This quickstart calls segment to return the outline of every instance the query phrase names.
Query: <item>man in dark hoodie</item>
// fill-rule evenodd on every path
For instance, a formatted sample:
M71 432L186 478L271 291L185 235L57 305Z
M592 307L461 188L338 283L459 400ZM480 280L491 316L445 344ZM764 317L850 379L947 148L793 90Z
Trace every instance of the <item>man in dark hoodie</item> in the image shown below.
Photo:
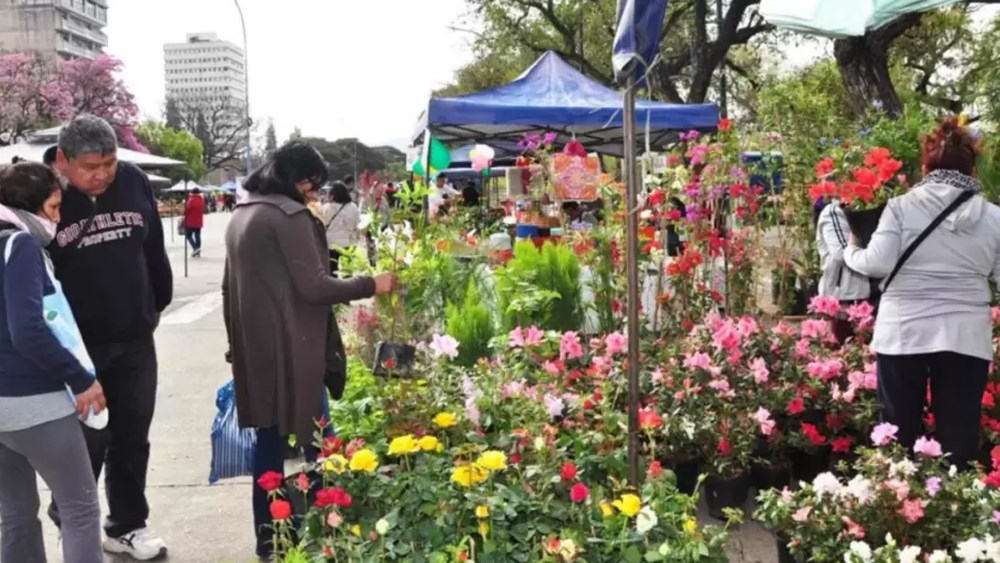
M148 435L154 411L158 368L153 336L160 314L172 300L172 272L165 249L162 225L148 178L137 166L117 161L116 133L105 120L89 115L80 115L61 131L54 168L69 183L62 202L62 216L56 236L49 249L57 277L61 281L97 370L97 376L106 393L111 424L103 431L84 430L95 476L106 466L105 480L109 509L104 550L144 561L166 556L166 545L146 528L149 509L145 493L150 448ZM49 511L58 525L58 510L53 504Z

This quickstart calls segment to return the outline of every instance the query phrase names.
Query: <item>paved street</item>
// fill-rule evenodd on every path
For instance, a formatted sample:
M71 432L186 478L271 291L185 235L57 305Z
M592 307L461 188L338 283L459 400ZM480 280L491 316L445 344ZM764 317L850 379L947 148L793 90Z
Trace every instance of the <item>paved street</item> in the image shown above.
M152 453L149 478L149 497L152 509L151 527L165 538L170 547L170 561L185 563L242 563L254 561L250 503L251 483L247 478L209 486L207 480L211 452L209 440L210 427L215 413L215 392L228 377L228 365L224 362L225 332L222 322L220 285L224 256L223 237L229 214L214 214L206 217L206 227L203 233L203 258L188 260L188 276L184 277L184 249L181 236L169 234L174 226L169 219L164 220L168 247L175 274L175 302L165 313L156 336L160 366L160 380L157 411L152 430ZM755 525L746 525L731 541L730 556L733 562L771 563L776 560L772 539ZM44 517L49 561L61 562L55 528Z

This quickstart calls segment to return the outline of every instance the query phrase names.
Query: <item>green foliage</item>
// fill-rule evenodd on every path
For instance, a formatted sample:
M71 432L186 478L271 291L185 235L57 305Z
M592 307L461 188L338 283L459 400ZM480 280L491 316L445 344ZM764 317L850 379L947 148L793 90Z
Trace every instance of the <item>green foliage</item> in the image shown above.
M465 299L461 306L449 304L447 310L447 334L459 341L459 355L454 362L460 365L469 367L474 365L481 358L491 358L490 342L496 334L495 324L491 311L483 302L479 288L474 280L470 280L465 295Z
M894 157L904 163L903 173L913 180L920 176L921 137L933 129L935 122L934 116L923 110L916 104L912 104L905 109L903 116L895 120L884 116L879 116L871 129L871 134L861 140L866 147L884 147L890 149Z
M832 59L815 63L799 72L773 81L762 88L758 96L758 120L762 129L780 131L785 138L808 139L814 143L824 137L829 139L842 138L853 130L852 122L853 116L845 89L836 64Z
M348 361L348 371L345 391L341 400L331 402L331 424L337 435L353 438L375 439L381 436L385 422L385 414L381 407L380 386L369 368L355 358Z
M977 172L977 176L983 186L983 192L989 201L996 203L1000 202L1000 139L991 134L984 144L983 149L978 162Z
M189 132L171 127L157 121L148 121L136 129L137 138L154 154L185 162L185 169L168 171L168 175L172 180L179 181L186 175L191 179L197 181L207 172L203 157L203 149L202 142Z
M529 241L519 241L515 247L514 257L505 268L497 272L496 292L504 330L511 330L518 327L536 326L546 330L573 331L581 329L583 318L581 303L580 264L572 248L562 245L545 244L540 250Z

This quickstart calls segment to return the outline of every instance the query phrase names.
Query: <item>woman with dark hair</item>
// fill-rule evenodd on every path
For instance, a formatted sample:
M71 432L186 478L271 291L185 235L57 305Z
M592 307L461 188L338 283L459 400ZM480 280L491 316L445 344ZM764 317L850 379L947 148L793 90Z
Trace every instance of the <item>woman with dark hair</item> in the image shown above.
M61 188L54 172L43 164L23 162L0 169L0 305L0 562L41 562L46 560L39 510L36 472L48 484L60 509L63 558L67 563L94 563L103 561L100 514L97 487L79 418L105 409L103 389L96 379L92 362L83 347L68 349L48 324L46 316L68 308L44 248L52 242L60 218ZM61 321L64 330L77 331L74 318L63 314ZM67 386L75 395L75 401L67 391Z
M390 274L341 280L329 275L329 258L323 225L306 206L315 201L328 178L328 167L314 147L295 141L280 148L267 162L246 180L247 199L236 206L226 236L227 258L223 282L224 316L229 340L240 426L256 428L257 438L254 467L254 482L267 472L283 473L285 445L290 434L295 434L303 442L309 441L316 430L317 404L326 402L324 380L336 400L342 396L346 369L344 351L331 306L392 292L394 281ZM258 556L269 559L273 551L268 495L260 486L254 486L253 507Z
M336 276L339 269L339 259L342 253L356 246L360 240L359 226L361 217L359 208L352 200L348 187L342 182L334 182L330 194L331 201L325 206L323 218L329 250L331 275Z
M929 381L936 436L953 463L961 468L976 457L979 449L981 402L993 354L989 277L1000 278L1000 209L982 198L980 183L973 178L980 149L978 141L953 118L943 120L922 142L922 180L903 195L890 199L867 249L858 248L853 239L844 252L845 266L868 277L885 278L872 346L877 354L878 390L883 420L897 426L900 444L911 449L922 432L923 414Z

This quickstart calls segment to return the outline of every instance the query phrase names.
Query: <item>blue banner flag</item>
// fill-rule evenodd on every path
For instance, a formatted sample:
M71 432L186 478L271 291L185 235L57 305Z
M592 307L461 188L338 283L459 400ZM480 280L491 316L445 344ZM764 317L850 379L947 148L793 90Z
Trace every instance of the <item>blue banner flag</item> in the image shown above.
M651 65L657 54L668 0L618 0L617 9L617 29L613 48L612 61L616 79L623 83L629 76L641 77Z

